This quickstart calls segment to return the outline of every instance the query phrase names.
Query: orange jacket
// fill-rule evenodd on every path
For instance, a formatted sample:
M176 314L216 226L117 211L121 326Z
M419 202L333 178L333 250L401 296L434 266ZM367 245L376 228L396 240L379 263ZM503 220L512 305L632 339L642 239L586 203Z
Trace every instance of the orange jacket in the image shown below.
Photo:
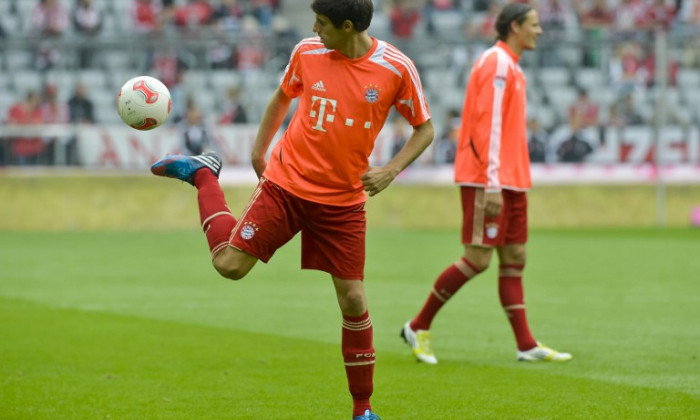
M459 144L455 161L455 183L482 187L489 191L497 191L504 189L525 191L531 187L530 168L526 131L526 82L525 77L518 63L519 58L503 41L498 41L495 45L484 52L475 63L469 79L462 114L462 124Z

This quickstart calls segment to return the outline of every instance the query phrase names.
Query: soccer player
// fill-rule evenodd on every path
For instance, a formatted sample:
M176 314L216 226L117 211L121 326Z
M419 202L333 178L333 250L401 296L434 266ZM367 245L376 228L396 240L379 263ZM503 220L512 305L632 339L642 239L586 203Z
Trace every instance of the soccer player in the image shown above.
M465 283L488 267L495 248L499 261L498 286L500 301L513 330L517 344L516 358L522 361L565 361L571 359L572 355L553 350L536 341L529 329L523 296L522 276L526 260L527 222L527 191L531 185L526 132L526 81L518 62L523 51L535 49L537 39L542 32L536 10L524 3L510 3L503 8L496 20L497 41L495 45L480 55L472 68L462 112L462 124L455 164L455 182L460 185L463 213L462 241L464 245L464 255L442 273L437 279L421 311L404 325L401 335L411 347L415 357L422 362L435 365L438 361L430 347L429 329L436 314Z
M342 351L355 420L380 419L371 409L374 364L373 331L363 284L365 256L365 201L384 190L404 168L419 156L432 141L434 132L418 73L412 61L393 46L372 37L367 32L373 13L372 0L314 0L311 5L315 18L312 30L319 36L302 40L294 49L279 86L267 104L252 153L252 164L260 181L242 215L236 220L228 207L217 179L222 162L213 152L197 156L168 156L151 166L154 174L187 181L197 188L201 223L207 239L215 269L223 276L235 280L245 276L259 260L267 262L276 250L301 231L301 267L330 273L342 316ZM371 167L368 160L375 140L393 106L414 128L406 144L385 166ZM266 153L294 98L298 98L298 107L287 129L266 160Z

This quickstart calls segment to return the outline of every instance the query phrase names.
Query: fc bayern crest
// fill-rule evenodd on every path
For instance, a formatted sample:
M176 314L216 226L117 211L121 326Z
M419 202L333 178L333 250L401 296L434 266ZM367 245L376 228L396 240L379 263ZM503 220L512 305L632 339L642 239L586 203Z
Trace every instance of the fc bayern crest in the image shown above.
M249 222L245 222L241 229L240 234L241 238L245 240L249 240L253 238L255 234L259 229L255 223L251 222L247 221Z
M497 237L498 235L499 228L498 224L494 223L490 223L486 225L486 235L489 239L493 239Z
M374 103L378 101L380 92L381 90L378 86L370 84L371 85L365 86L365 99L370 103Z

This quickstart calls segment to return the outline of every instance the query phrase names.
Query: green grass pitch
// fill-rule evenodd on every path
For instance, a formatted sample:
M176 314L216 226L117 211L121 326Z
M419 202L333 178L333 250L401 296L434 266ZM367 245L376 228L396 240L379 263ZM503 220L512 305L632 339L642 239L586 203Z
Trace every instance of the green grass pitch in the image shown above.
M237 283L218 278L210 264L203 234L191 230L166 232L0 233L0 419L349 419L351 405L340 356L340 317L331 283L323 273L299 270L299 243L295 240L277 253L269 265L259 264L248 277ZM433 345L440 362L436 367L417 364L398 335L401 325L419 309L438 273L461 254L458 233L452 230L412 231L369 229L366 283L374 326L377 357L373 406L384 420L507 419L700 419L700 230L536 230L531 233L525 288L531 326L538 340L575 355L568 365L516 363L514 340L498 302L494 267L467 285L438 316L433 326Z

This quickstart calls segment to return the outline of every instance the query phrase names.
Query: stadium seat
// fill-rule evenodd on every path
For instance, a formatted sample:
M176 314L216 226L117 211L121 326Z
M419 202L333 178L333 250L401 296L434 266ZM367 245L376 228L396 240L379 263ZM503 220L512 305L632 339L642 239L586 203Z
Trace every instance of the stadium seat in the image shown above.
M687 68L683 68L678 71L678 84L681 89L690 88L700 88L700 71L697 69Z
M209 77L212 87L217 89L221 89L225 92L229 87L233 86L237 86L242 83L241 76L237 72L229 70L220 70L216 71L212 71Z
M183 82L187 91L190 92L206 88L208 84L208 71L204 70L189 70L184 73Z
M131 56L129 52L122 50L106 50L108 51L103 51L99 54L102 58L102 62L106 69L124 69L133 67L133 61Z
M564 86L569 84L570 80L570 74L568 69L560 67L544 67L539 70L539 77L541 82L546 85L553 86Z
M76 79L96 89L104 88L108 86L107 79L105 72L101 70L86 70L88 69L77 72Z
M40 92L42 85L42 78L40 73L32 70L25 70L23 71L16 71L11 74L12 85L16 91L22 95L29 91L33 91Z
M23 70L32 68L33 61L34 55L33 51L25 50L12 49L3 53L6 63L7 69L12 71Z
M604 84L604 77L602 71L598 69L592 68L579 68L574 71L574 80L576 85L586 89L589 92L603 86Z
M549 105L556 113L560 119L565 120L568 115L568 109L574 102L577 96L577 92L572 88L565 86L552 86L546 89L546 93L549 100Z
M52 70L46 74L46 81L53 84L57 86L63 86L68 87L72 86L75 82L75 72L70 71L66 70Z

